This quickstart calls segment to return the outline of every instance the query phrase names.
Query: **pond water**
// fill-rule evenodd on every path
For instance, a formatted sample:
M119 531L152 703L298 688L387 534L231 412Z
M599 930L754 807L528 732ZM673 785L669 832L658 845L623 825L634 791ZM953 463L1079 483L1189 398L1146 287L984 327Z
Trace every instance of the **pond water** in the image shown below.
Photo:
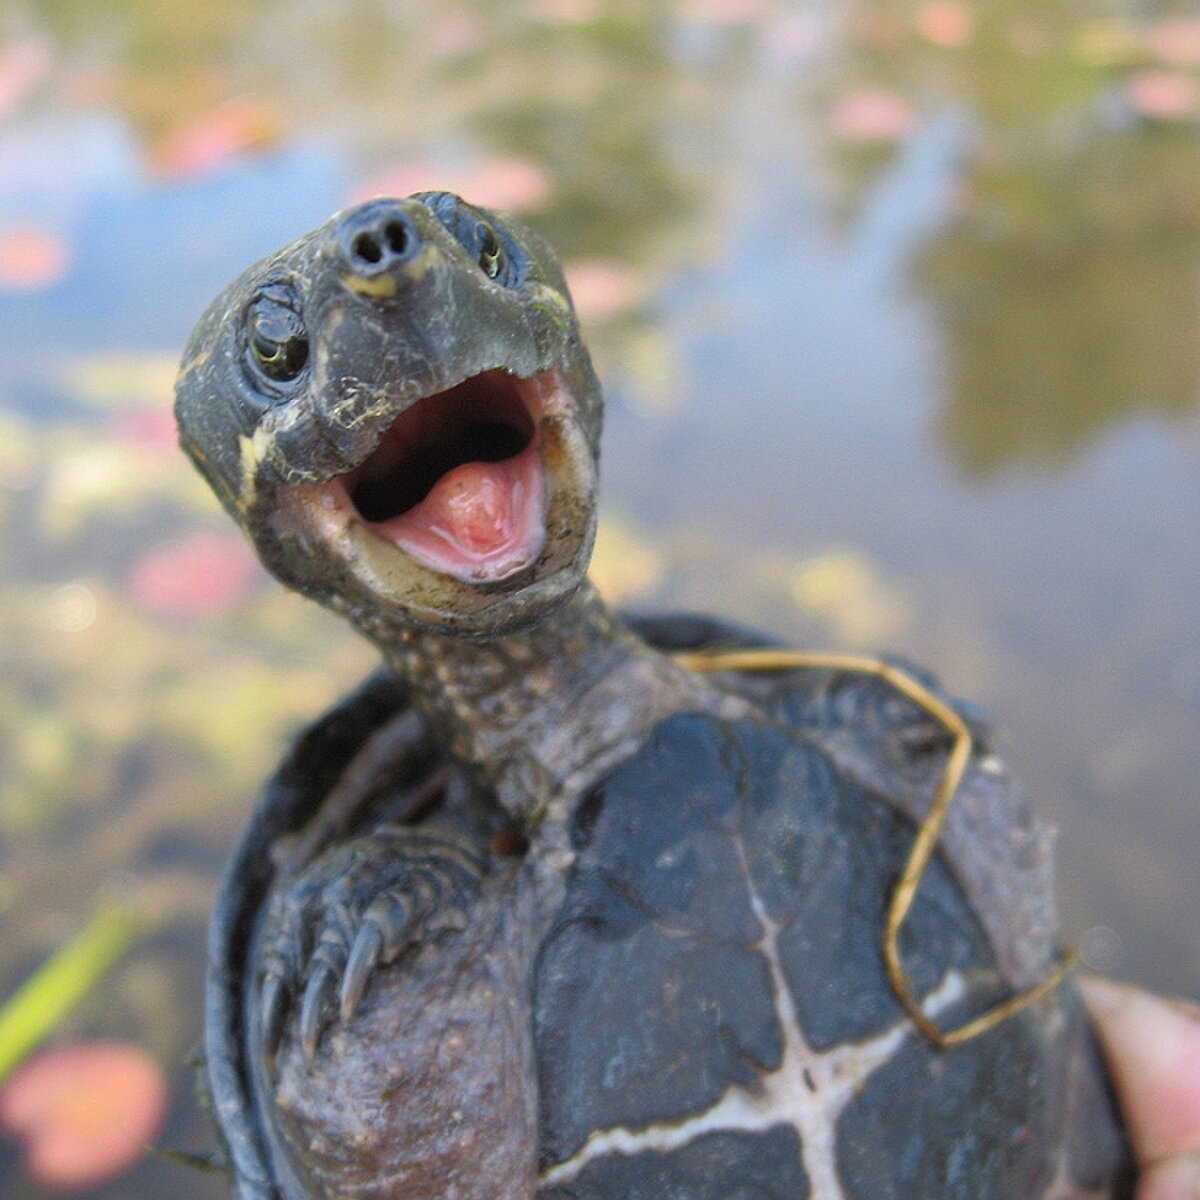
M805 5L773 0L686 0L655 6L582 0L204 4L147 6L60 0L0 14L0 714L0 998L115 895L153 914L153 927L54 1035L134 1041L171 1069L175 1097L161 1146L202 1152L212 1144L184 1063L198 1038L204 926L220 867L263 778L293 732L371 668L372 654L338 623L264 577L175 447L169 412L174 365L193 321L214 292L249 262L364 195L440 186L521 213L561 250L609 399L598 581L624 605L715 610L774 631L800 647L892 651L932 667L952 690L986 705L1006 732L1005 754L1059 834L1064 929L1092 967L1200 996L1200 809L1200 23L1168 4L1108 5L1094 19L1058 2ZM221 1180L152 1157L91 1196L220 1197ZM43 1195L4 1141L0 1161L6 1196Z

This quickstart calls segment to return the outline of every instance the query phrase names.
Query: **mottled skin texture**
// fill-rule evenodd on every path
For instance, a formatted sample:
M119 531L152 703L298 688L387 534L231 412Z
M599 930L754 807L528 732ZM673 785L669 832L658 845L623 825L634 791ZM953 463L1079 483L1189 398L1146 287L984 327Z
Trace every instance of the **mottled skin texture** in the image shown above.
M186 350L177 403L184 445L279 578L350 618L383 652L389 669L303 737L269 787L229 871L213 921L206 1038L209 1080L238 1195L575 1200L864 1200L868 1197L1128 1196L1125 1144L1076 994L1071 986L971 1043L943 1052L915 1033L889 988L879 947L889 893L944 760L945 733L876 679L809 670L771 679L692 675L661 650L741 640L723 625L678 619L641 624L641 637L611 615L583 579L594 526L600 396L553 254L521 226L441 194L361 205L248 271L212 304ZM929 1014L954 1022L1043 975L1055 954L1047 840L981 736L938 859L930 869L900 940L906 966ZM509 539L506 510L480 501L495 542L423 560L410 531L445 523L464 546L479 526L454 524L458 492L510 486L526 497L536 459L539 525ZM397 478L419 472L421 456L450 464L423 502ZM479 454L500 466L455 467Z

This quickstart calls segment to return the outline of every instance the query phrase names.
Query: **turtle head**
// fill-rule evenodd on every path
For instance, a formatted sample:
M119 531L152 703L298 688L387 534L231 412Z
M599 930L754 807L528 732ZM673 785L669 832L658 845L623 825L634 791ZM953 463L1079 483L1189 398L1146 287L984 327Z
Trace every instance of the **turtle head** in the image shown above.
M529 624L575 591L584 576L594 533L600 394L559 266L550 248L530 229L445 193L420 193L407 199L376 199L344 211L317 230L250 268L219 295L200 320L186 349L175 392L181 442L224 504L251 536L265 565L281 580L380 635L416 626L485 637Z

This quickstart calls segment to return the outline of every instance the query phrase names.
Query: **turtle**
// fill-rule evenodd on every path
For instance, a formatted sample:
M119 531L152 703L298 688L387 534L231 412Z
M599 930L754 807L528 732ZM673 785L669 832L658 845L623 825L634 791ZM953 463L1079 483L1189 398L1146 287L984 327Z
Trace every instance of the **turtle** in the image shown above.
M519 221L442 191L354 205L238 276L202 315L184 351L175 397L182 446L279 581L349 619L383 654L379 671L300 735L266 787L227 868L210 922L203 1071L236 1196L248 1200L355 1196L455 1200L807 1200L1129 1197L1134 1183L1127 1139L1079 993L1059 963L1050 834L996 752L990 719L915 667L779 658L777 643L720 618L682 614L623 616L610 610L586 576L596 525L601 393L559 263L542 237ZM929 813L940 784L952 804L933 826ZM769 670L728 653L757 647ZM947 759L961 750L957 776L946 791Z

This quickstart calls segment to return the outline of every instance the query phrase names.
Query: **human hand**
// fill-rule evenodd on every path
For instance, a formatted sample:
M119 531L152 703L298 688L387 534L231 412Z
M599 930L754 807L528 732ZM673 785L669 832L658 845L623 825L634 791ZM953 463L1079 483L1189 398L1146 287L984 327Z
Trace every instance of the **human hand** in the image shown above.
M1200 1007L1185 1000L1160 998L1128 984L1087 976L1080 983L1110 1067L1140 1171L1136 1200L1200 1200Z

